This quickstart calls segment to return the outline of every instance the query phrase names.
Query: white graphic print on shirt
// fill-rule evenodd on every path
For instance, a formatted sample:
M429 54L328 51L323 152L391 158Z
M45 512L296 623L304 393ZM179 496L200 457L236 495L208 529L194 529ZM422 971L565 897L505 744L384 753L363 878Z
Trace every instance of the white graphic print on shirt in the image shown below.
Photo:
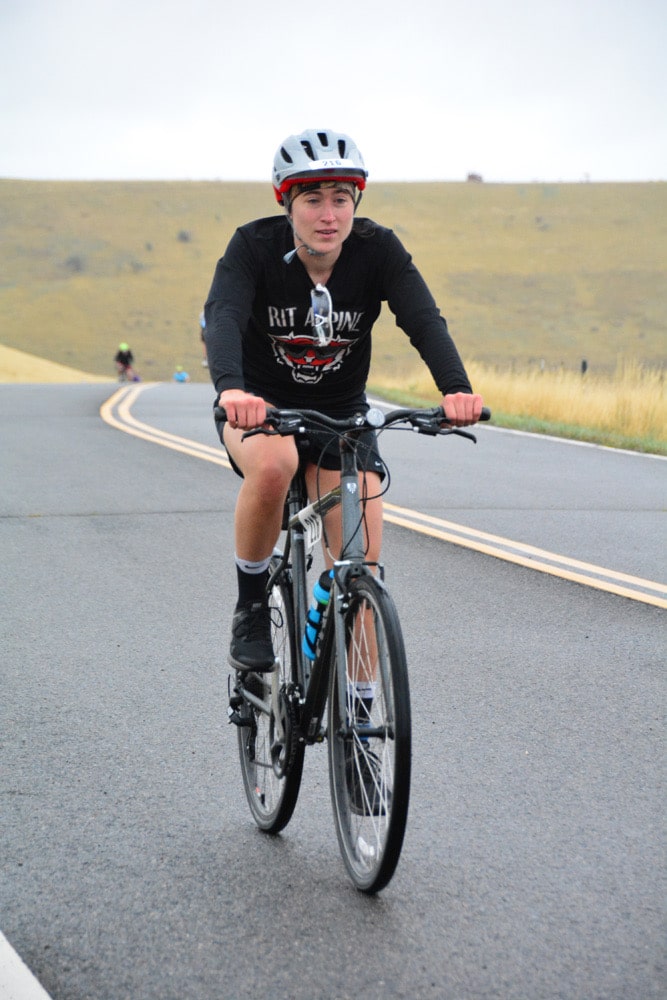
M340 333L358 333L363 312L333 312L332 318L334 336L329 344L323 347L315 344L311 333L296 334L293 329L287 334L270 334L273 352L278 362L289 367L292 371L292 377L296 382L316 384L327 374L337 371L350 351L356 338L344 337ZM270 328L285 328L294 324L295 308L278 308L270 306L268 310ZM310 308L306 318L306 327L313 326L313 314Z

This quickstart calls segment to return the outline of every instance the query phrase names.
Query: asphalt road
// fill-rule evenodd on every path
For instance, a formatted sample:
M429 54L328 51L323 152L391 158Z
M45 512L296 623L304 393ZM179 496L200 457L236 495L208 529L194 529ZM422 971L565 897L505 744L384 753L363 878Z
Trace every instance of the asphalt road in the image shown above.
M101 420L98 409L116 386L0 386L0 524L3 558L0 729L0 929L55 1000L190 1000L396 998L565 998L647 1000L665 996L664 678L665 611L388 524L383 548L388 581L402 615L410 664L414 725L414 778L409 825L401 861L391 885L373 900L358 894L347 881L331 820L324 749L309 751L300 801L292 822L279 838L267 838L254 828L241 788L234 731L226 724L226 645L235 587L230 534L237 480L221 466L118 431ZM382 448L393 475L390 502L650 581L665 581L664 503L667 462L481 429L478 443L387 434ZM131 410L136 419L168 433L216 446L208 386L147 387Z

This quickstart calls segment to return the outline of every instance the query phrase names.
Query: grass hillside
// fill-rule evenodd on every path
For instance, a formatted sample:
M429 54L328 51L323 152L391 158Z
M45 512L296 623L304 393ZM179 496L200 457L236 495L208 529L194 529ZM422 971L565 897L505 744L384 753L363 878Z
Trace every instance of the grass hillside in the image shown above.
M540 367L577 370L585 357L591 373L613 370L619 357L660 368L667 353L667 300L664 271L667 254L667 184L496 185L456 183L371 184L362 203L362 212L393 228L408 247L430 285L466 361L511 368ZM237 224L278 211L269 184L200 182L40 182L0 180L0 343L99 375L113 375L112 357L120 340L130 342L143 377L168 380L177 364L185 365L194 380L209 379L202 368L197 319L217 261ZM372 380L400 379L419 362L389 313L379 321Z

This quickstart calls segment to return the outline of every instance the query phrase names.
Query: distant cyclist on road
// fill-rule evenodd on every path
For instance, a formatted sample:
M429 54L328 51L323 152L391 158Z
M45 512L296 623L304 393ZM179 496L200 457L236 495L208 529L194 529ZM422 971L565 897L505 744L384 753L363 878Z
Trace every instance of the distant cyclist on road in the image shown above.
M313 408L339 418L369 409L365 392L371 357L371 332L384 301L431 371L448 419L459 427L478 421L483 398L473 393L466 372L435 301L409 255L394 233L367 218L354 218L368 176L360 152L349 136L326 129L288 136L276 152L273 169L274 194L286 213L260 219L237 228L215 272L205 311L208 361L218 403L228 414L220 437L237 472L243 477L236 505L235 536L238 600L232 626L229 660L235 669L270 672L274 663L266 589L271 554L280 534L284 502L290 482L301 458L311 499L338 483L340 464L337 442L328 435L297 444L293 438L256 436L242 442L243 431L263 424L267 406ZM361 466L365 467L366 517L364 528L369 561L379 561L382 532L382 504L380 494L383 466L373 432L363 438ZM340 545L340 510L327 516L326 531L331 551L338 557ZM330 318L315 317L310 294L319 285L319 295L330 303Z
M133 354L128 344L121 341L114 360L116 365L119 381L140 381L139 377L134 370L133 366L134 360Z

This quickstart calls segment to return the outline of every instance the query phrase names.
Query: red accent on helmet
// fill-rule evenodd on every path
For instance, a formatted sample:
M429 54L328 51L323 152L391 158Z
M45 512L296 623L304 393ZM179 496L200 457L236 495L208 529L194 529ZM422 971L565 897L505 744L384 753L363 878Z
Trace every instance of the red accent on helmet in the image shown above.
M308 185L306 184L318 185L324 182L336 182L354 184L360 192L364 190L366 186L366 179L358 175L340 175L333 171L331 174L322 174L318 176L313 176L291 177L284 180L278 189L274 186L274 194L279 205L284 205L283 194L287 193L293 186L298 185Z

